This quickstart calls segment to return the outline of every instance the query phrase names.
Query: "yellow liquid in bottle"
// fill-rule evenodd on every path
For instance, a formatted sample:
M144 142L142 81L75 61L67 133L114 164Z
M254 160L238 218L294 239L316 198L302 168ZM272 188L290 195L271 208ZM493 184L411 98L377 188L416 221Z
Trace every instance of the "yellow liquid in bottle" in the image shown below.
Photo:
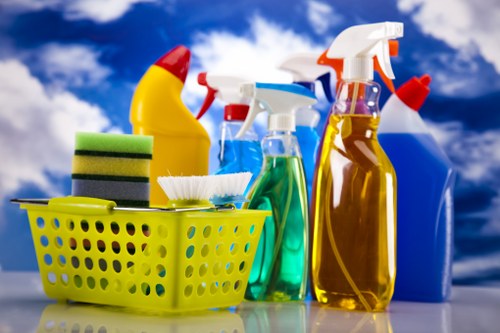
M354 115L332 114L324 138L317 174L314 203L314 232L312 262L312 272L315 293L319 302L337 308L348 310L375 311L383 311L389 303L392 297L395 279L396 195L396 176L392 165L380 146L376 137L379 118L371 115Z

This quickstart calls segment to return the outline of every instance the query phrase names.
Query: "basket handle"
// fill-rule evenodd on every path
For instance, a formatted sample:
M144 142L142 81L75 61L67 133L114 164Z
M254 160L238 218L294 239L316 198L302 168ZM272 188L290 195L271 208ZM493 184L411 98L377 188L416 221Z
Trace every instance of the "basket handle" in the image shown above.
M70 196L65 197L55 198L49 200L48 205L51 210L59 212L66 213L82 215L101 215L110 214L116 205L116 202L101 199L86 197Z

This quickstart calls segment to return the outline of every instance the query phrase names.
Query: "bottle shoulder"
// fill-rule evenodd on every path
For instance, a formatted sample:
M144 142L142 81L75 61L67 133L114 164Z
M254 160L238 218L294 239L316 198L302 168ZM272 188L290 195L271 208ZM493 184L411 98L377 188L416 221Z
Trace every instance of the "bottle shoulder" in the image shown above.
M379 127L379 133L420 133L427 134L430 132L417 111L411 109L403 102L399 98L396 94L392 94L382 109L381 115L381 119Z
M241 138L236 139L236 136L244 123L240 121L223 121L220 126L221 132L221 139L225 140L240 141L258 141L258 136L253 126L252 126L245 132Z
M362 123L361 129L356 122L351 123L337 124L333 123L328 127L323 140L323 145L321 149L320 164L325 165L331 165L344 166L347 168L355 167L360 168L366 172L370 172L377 169L386 169L390 172L393 172L393 167L391 162L377 138L375 125L368 125L364 123L372 120L365 119Z
M300 196L307 195L305 184L305 176L302 161L302 159L296 156L267 156L264 161L262 170L254 186L252 198L260 196L272 196L276 199L282 198L283 191L295 190Z
M284 132L274 131L272 132L268 132L262 141L262 151L265 156L286 157L291 157L295 156L300 158L302 156L297 137L291 132Z
M140 80L133 95L130 110L130 120L132 125L144 127L158 132L185 136L194 135L203 137L209 141L209 136L206 130L194 116L182 101L181 96L183 85L181 81L171 73L157 66L152 65Z
M378 116L380 112L379 105L378 106L381 88L379 84L373 81L349 80L342 80L340 83L335 102L332 106L331 113L333 114L346 115L369 115Z
M415 163L425 161L424 165L421 167L426 169L445 170L446 173L448 170L453 169L453 165L433 136L428 133L383 133L378 136L383 148L392 160L403 160L409 164L411 160Z

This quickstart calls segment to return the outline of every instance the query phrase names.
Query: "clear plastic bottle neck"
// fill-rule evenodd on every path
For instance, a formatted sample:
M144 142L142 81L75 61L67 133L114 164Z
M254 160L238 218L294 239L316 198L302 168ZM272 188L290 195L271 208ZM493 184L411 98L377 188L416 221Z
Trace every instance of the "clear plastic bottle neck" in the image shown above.
M373 81L367 80L342 80L339 87L336 98L336 102L333 106L332 113L346 115L367 115L376 118L380 117L379 100L381 88L379 84Z
M297 139L293 132L289 131L269 131L262 141L262 151L265 156L271 156L275 157L282 156L289 156L302 157L298 143Z
M303 107L296 110L295 115L296 122L296 126L304 126L314 128L317 126L320 120L320 115L318 111L311 106L307 106L309 107Z
M258 141L258 136L253 126L250 127L241 138L236 139L236 135L241 128L244 122L237 120L233 120L229 121L224 121L221 126L221 140L225 141L226 139L231 141L235 140L246 141Z

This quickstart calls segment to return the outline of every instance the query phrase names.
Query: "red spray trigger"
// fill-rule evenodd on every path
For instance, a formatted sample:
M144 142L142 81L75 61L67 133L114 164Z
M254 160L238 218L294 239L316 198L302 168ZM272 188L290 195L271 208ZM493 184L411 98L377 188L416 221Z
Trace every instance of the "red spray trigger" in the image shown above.
M209 86L206 79L207 73L205 72L201 72L198 76L198 83L203 86L207 86L207 94L205 99L196 118L197 119L199 120L206 112L209 109L215 98L215 95L217 91Z

